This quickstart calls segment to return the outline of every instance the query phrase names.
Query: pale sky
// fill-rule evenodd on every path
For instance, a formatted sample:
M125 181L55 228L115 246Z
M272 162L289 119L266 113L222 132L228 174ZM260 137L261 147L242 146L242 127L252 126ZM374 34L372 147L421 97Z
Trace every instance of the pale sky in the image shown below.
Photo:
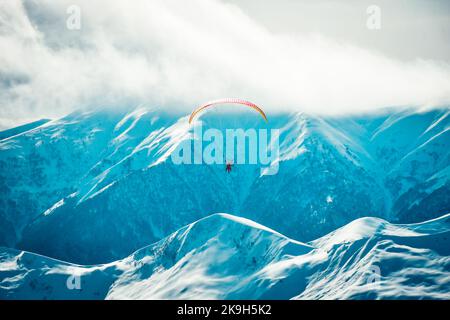
M389 106L435 106L450 105L449 0L396 0L369 2L362 0L333 1L325 0L306 1L290 0L265 1L251 0L39 0L0 0L0 130L37 119L59 117L76 109L108 106L112 108L141 106L157 107L165 110L189 113L196 106L209 100L227 97L243 98L261 105L267 112L292 111L338 114L373 110ZM367 29L367 6L375 3L380 10L380 30ZM67 10L74 5L80 9L80 29L69 29L67 22L71 15Z
M418 58L444 60L450 63L450 1L446 0L346 0L342 1L330 0L285 0L271 1L249 0L224 0L242 8L245 12L272 32L283 34L319 34L343 43L350 43L365 48L378 51L395 58L409 60ZM377 5L381 11L381 29L375 31L367 29L366 24L368 15L366 11L370 5Z

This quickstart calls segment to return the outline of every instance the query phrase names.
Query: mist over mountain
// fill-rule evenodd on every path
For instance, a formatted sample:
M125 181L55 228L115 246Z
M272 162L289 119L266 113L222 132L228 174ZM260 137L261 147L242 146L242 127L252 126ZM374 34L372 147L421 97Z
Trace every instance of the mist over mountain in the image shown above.
M14 0L0 2L2 31L0 35L1 58L0 97L0 128L6 128L35 119L60 117L77 109L105 106L115 109L125 105L147 104L160 106L166 110L189 112L192 106L220 97L246 97L262 104L267 111L303 111L322 114L338 114L374 110L384 106L425 106L448 105L450 101L450 61L448 16L449 6L446 0L416 0L406 6L392 1L379 0L375 7L383 7L382 30L372 30L366 26L372 15L366 11L375 4L365 0L348 3L326 0L313 2L287 0L271 4L261 4L257 1L211 0L192 0L186 3L175 0L114 0L58 0ZM70 23L77 15L73 13L80 12L80 30L70 28Z
M450 299L450 4L449 0L380 1L285 0L262 3L256 0L113 0L0 0L0 235L0 300L24 299Z

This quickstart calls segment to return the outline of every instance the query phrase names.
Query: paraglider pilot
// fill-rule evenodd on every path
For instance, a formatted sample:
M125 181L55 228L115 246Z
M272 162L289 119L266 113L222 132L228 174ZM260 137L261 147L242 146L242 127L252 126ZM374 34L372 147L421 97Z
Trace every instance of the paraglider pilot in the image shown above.
M232 163L231 162L227 162L226 165L226 170L229 174L231 172L232 168Z

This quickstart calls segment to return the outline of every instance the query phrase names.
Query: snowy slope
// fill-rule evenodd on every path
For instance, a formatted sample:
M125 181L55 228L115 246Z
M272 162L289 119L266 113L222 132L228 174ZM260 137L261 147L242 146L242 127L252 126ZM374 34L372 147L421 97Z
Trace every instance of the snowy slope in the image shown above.
M3 140L26 132L34 129L45 124L46 123L50 121L49 119L42 119L30 123L24 124L24 125L9 129L0 132L0 140Z
M127 258L104 265L84 266L70 264L38 255L6 248L0 249L0 299L7 299L219 299L334 299L425 298L450 299L450 215L422 223L409 225L394 225L377 218L362 218L308 244L295 241L250 220L226 214L215 214L188 225L156 243L139 250ZM67 290L67 279L74 275L80 276L81 289Z
M205 128L280 128L279 174L273 176L261 175L259 166L237 165L231 174L225 174L223 165L174 165L168 158L176 146L191 137L193 126L188 126L186 115L166 114L157 110L138 108L114 111L102 110L74 113L0 142L0 245L22 249L73 262L88 264L109 262L120 258L148 244L159 240L185 225L215 212L227 212L251 219L301 241L310 241L362 216L376 216L401 223L427 220L449 212L450 142L448 135L449 118L447 110L434 110L421 113L413 110L390 110L382 114L335 118L298 114L269 115L269 124L263 123L254 113L226 114L207 113L201 119Z
M364 218L357 220L326 236L311 243L311 245L327 250L329 258L324 269L314 275L305 291L296 296L294 299L450 299L450 282L449 278L450 266L450 215L448 214L437 219L418 224L406 225L394 225L377 218Z

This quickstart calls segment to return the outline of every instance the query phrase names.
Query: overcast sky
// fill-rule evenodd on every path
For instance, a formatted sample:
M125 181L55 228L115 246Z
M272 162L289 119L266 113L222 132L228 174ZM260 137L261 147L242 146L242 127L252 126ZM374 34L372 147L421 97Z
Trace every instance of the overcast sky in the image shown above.
M249 0L226 0L226 2L238 5L246 13L273 33L286 34L318 34L343 43L349 43L385 54L394 58L409 60L419 58L444 60L450 63L450 1L446 0L344 0L340 1L332 0L285 0L271 1ZM370 5L376 5L380 8L381 18L381 29L374 31L367 28L366 23L368 15L366 11Z
M168 111L189 112L197 105L211 99L226 97L244 98L260 104L268 112L300 110L310 112L337 114L370 110L388 106L433 106L450 104L449 0L396 0L367 2L363 0L333 1L318 0L312 1L285 0L269 1L247 0L57 0L0 0L0 129L45 117L58 117L75 109L108 106L112 108L143 105L160 107ZM81 10L81 29L67 28L68 18L74 17L66 11L74 4ZM375 4L378 11L376 29L367 28L368 19L373 23L373 11L367 12L368 6Z

